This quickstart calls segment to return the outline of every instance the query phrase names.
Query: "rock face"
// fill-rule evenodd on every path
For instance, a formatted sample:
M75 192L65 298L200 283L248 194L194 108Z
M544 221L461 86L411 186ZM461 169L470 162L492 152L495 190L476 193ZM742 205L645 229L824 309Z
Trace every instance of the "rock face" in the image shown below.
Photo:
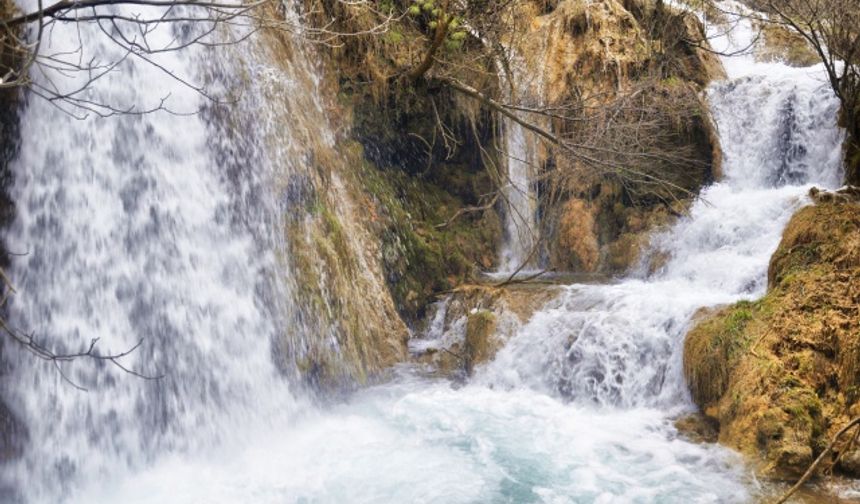
M656 125L649 151L654 159L640 165L634 155L613 155L613 150L632 151L622 137L604 144L602 139L594 139L593 162L585 163L544 154L545 182L541 188L541 233L547 238L545 256L550 266L560 270L622 272L635 263L648 232L684 209L684 202L694 196L702 186L719 177L721 156L718 140L700 93L710 81L726 77L719 59L693 42L705 40L704 29L696 17L647 0L604 1L563 0L547 12L523 1L520 32L511 36L512 44L523 57L521 75L528 76L520 85L535 103L555 107L584 106L596 111L578 127L552 120L547 126L562 137L586 138L594 131L624 131L625 125L638 122Z
M396 167L381 169L357 157L354 162L360 167L360 183L363 189L363 208L371 217L371 225L381 245L381 256L386 281L400 315L410 322L414 322L424 315L427 307L435 298L435 294L474 280L479 269L491 269L496 262L496 248L501 238L501 222L493 208L457 215L457 211L475 202L474 193L491 190L485 174L456 165L438 165L436 175L427 178L411 176ZM442 182L456 176L458 181Z
M271 234L282 233L283 252L276 257L282 266L271 274L283 274L283 287L292 301L286 315L298 331L290 327L274 343L273 356L283 372L296 377L312 388L351 388L371 381L389 367L406 359L407 326L400 316L386 281L382 247L361 175L362 157L342 125L349 117L349 111L336 101L338 83L333 72L323 73L312 82L310 76L317 73L301 71L303 62L324 56L317 52L298 59L296 53L319 49L300 44L276 30L263 32L256 50L282 69L299 87L263 86L266 101L274 104L270 125L286 124L303 135L302 140L285 142L279 127L266 128L267 140L278 147L278 156L285 160L277 175L273 189L284 204L285 214L282 220L273 221ZM244 132L234 126L232 121L215 122L223 127L223 136L234 135L240 139Z
M860 234L860 204L854 190L838 194L813 191L813 197L820 203L802 209L791 220L769 267L769 292L761 301L743 302L703 316L687 337L684 355L684 369L694 399L706 415L719 423L719 441L759 460L761 473L767 477L792 479L800 476L841 426L860 413ZM852 475L860 475L856 461L860 459L856 448L843 456L840 469Z
M783 26L774 24L762 24L761 28L763 44L756 48L756 59L763 61L782 61L791 66L800 67L812 66L821 62L821 58L803 37Z

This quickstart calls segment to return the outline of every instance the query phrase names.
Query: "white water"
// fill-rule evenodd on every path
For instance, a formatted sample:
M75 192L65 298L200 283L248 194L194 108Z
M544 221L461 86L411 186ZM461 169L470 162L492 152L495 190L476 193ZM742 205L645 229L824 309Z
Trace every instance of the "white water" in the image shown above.
M504 231L498 274L502 276L518 271L527 272L535 269L539 262L538 233L538 204L535 178L539 171L540 159L538 148L539 142L536 136L527 131L520 123L505 117L502 122L502 137L504 150L501 154L507 169L506 185L502 188L504 199L503 203ZM509 102L524 106L533 101L533 94L542 92L542 75L527 75L520 57L510 50L508 67L512 73L511 78L514 82L509 91ZM499 73L503 83L507 81L505 70L499 65ZM541 117L523 117L527 121L541 121Z
M500 259L499 272L511 273L519 269L528 270L537 263L537 253L534 249L537 242L537 199L532 185L533 175L537 162L534 139L529 137L525 129L515 121L507 119L503 123L503 132L507 169L507 184L504 188L505 202L504 224L505 232Z
M139 348L120 362L126 367L161 380L139 380L104 362L78 361L60 364L63 373L8 344L10 370L3 382L3 397L30 431L22 460L4 467L0 483L30 502L56 502L60 492L70 495L85 481L108 481L119 471L133 471L166 453L189 453L245 435L240 430L301 410L281 369L275 367L276 341L302 330L293 318L289 280L275 256L283 249L281 231L290 193L281 193L301 131L278 132L278 148L271 147L273 113L260 114L269 85L283 93L303 94L306 87L284 72L278 74L227 49L216 51L190 50L154 55L154 61L195 85L205 85L214 96L237 84L230 76L240 67L258 85L230 107L230 122L243 136L238 140L228 125L223 108L141 60L130 56L115 72L95 82L84 96L91 101L146 110L170 95L165 105L180 113L203 111L195 115L154 114L77 119L41 99L31 98L21 117L21 152L14 164L17 219L5 238L9 250L29 252L14 260L10 273L20 293L12 300L10 321L59 354L83 351L95 337L101 354L122 353L142 341ZM102 63L123 54L93 27L82 25L86 61L95 54ZM51 44L42 44L43 54L78 47L76 26L60 24L51 31ZM49 73L34 75L46 86L50 77L71 91L84 81ZM168 27L151 33L152 45L167 44L175 35ZM300 104L273 102L265 105L269 111ZM299 67L299 77L314 76ZM62 375L89 392L77 390ZM58 56L75 61L76 53ZM314 133L323 142L326 130Z
M55 340L82 343L101 335L106 349L121 350L145 336L144 348L127 363L148 372L170 369L167 380L151 383L81 365L66 373L94 389L80 394L23 355L4 384L15 408L33 430L23 462L4 469L3 476L32 502L128 503L457 502L740 502L748 499L752 490L742 464L727 450L681 440L671 423L672 415L692 409L680 374L680 348L689 318L697 308L762 295L767 263L788 217L804 202L808 184L837 184L840 135L834 126L836 104L813 71L757 66L744 59L729 68L734 80L715 84L709 93L725 149L725 180L707 189L687 217L653 242L671 256L663 269L650 277L641 275L610 285L573 285L522 328L496 358L462 388L418 378L408 369L390 383L361 392L344 404L318 410L300 405L271 361L271 343L285 314L271 307L288 305L289 288L266 285L280 241L268 235L280 209L265 192L248 198L224 177L218 154L233 143L213 147L203 117L148 117L76 122L35 101L24 114L15 196L23 210L7 240L11 248L32 250L14 269L24 290L40 294L14 303L17 319L39 322L35 332ZM149 87L110 84L105 89L150 98ZM237 162L265 188L275 175ZM193 57L169 56L184 69L204 65ZM145 68L134 67L142 82L161 82Z

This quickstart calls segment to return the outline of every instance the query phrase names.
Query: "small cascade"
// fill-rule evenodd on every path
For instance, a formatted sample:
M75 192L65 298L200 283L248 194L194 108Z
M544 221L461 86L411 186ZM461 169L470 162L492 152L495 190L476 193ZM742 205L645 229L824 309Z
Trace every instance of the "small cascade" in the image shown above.
M536 263L537 225L536 221L537 207L537 200L532 182L537 159L533 143L529 141L528 134L521 125L510 119L504 119L503 124L503 131L507 169L507 184L504 188L505 204L505 232L500 264L500 272L512 272L518 269L527 270Z
M518 270L525 271L536 268L539 260L538 239L538 204L535 180L541 162L538 150L538 140L519 123L509 118L502 118L502 136L507 174L506 184L503 188L504 205L504 236L500 256L499 273L512 273ZM511 103L522 105L534 101L530 97L532 87L540 91L540 85L526 78L518 58L514 55L510 58L511 80L521 88L512 87L509 94ZM535 117L524 117L524 120L535 121ZM503 77L502 81L507 83L508 79ZM504 76L504 70L499 73Z
M832 122L838 111L838 104L828 86L808 69L800 69L793 72L742 76L727 82L713 85L709 93L713 114L721 135L725 164L728 168L725 172L726 182L742 187L778 187L786 185L801 185L812 182L832 187L840 183L838 170L834 169L841 161L841 150L837 147L842 140L842 133Z

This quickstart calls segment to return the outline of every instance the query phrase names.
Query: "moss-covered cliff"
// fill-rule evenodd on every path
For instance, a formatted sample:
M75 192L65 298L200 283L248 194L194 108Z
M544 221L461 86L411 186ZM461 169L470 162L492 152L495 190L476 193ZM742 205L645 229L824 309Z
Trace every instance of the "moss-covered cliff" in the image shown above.
M802 474L835 432L851 418L860 415L860 236L860 194L856 190L844 194L815 193L818 203L800 210L788 224L783 239L770 264L768 294L757 302L742 302L704 316L686 337L684 367L693 398L707 415L719 423L719 441L759 460L762 473L770 477L795 478ZM855 476L860 475L860 454L855 449L842 458L841 469Z
M355 158L360 170L361 184L365 192L364 197L375 232L381 241L382 257L387 283L400 313L412 322L423 315L427 305L434 301L436 294L472 280L481 269L491 269L495 262L496 246L500 239L500 225L497 214L490 208L474 212L458 213L470 205L475 195L488 190L489 182L482 171L471 171L460 165L437 167L440 172L431 177L412 176L396 167L380 169L366 160Z

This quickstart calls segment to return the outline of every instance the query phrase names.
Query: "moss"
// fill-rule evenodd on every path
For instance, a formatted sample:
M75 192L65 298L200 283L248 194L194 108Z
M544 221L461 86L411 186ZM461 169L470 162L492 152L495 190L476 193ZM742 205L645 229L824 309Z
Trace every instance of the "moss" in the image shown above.
M325 236L317 238L324 243L321 246L327 250L330 250L333 256L330 262L333 266L336 264L341 267L352 273L355 267L355 259L349 248L348 241L341 223L333 211L324 205L321 212L321 217L324 225L323 227Z
M747 323L753 318L752 309L756 306L748 301L742 301L736 304L724 321L725 326L724 331L729 334L735 339L740 336Z
M765 23L760 26L764 44L760 44L756 51L757 58L766 61L782 61L791 66L800 67L806 67L820 63L821 58L804 38L787 27L771 23Z
M740 358L748 351L751 343L749 336L744 333L745 326L753 319L753 313L760 305L747 302L741 302L733 306L726 308L697 325L687 336L684 354L684 369L694 400L705 408L719 401L728 389L730 374Z
M358 160L361 184L375 203L376 221L382 244L381 253L388 283L398 309L403 315L413 320L422 315L425 308L439 292L449 290L459 284L473 280L481 267L491 267L502 226L493 210L463 216L442 227L466 203L432 182L411 176L397 169L379 169L367 161Z
M787 228L782 241L772 259L768 274L770 287L776 286L795 273L802 273L811 268L817 268L820 275L824 269L834 266L841 269L860 266L860 246L857 242L860 231L860 224L856 217L856 211L845 212L846 205L833 204L823 204L804 208L798 211ZM857 205L847 205L849 209Z

